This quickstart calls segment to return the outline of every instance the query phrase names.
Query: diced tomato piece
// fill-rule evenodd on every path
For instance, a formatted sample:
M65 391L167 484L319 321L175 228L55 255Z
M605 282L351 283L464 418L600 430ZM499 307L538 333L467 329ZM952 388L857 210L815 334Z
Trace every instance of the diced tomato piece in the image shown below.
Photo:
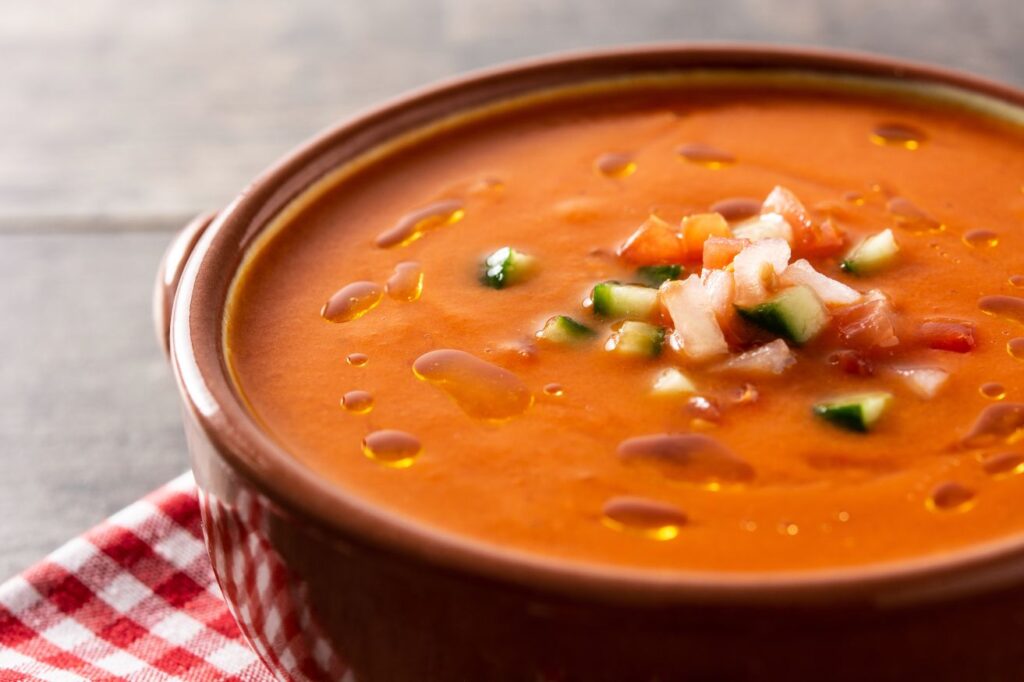
M798 235L813 228L813 222L808 212L802 203L791 190L781 186L776 186L768 195L762 205L761 213L776 213L783 216L790 224Z
M828 359L829 363L836 367L847 374L858 376L872 376L874 373L874 368L872 362L865 355L858 351L846 349L837 351L831 354Z
M618 255L636 265L674 264L686 260L687 252L686 243L682 235L669 223L652 214L618 249Z
M924 322L919 329L918 335L923 344L932 349L961 353L967 353L974 349L977 344L974 325L966 322L933 320Z
M728 223L720 213L703 213L685 217L682 221L681 227L689 256L695 260L700 258L705 242L712 237L732 237Z
M831 255L841 250L844 244L844 237L840 229L829 219L820 224L815 222L803 204L791 190L777 185L766 198L762 206L762 213L776 213L783 216L794 230L794 253L806 256L824 256Z
M887 297L879 292L874 291L867 294L865 302L839 308L835 312L836 328L843 345L862 351L891 348L899 344L895 326L895 314Z
M803 232L797 237L795 249L799 254L814 257L823 257L835 254L844 248L845 237L842 231L835 225L831 219L827 219L819 225L814 225L810 231Z
M749 240L745 239L711 236L703 243L703 269L719 269L730 265L737 254L750 244Z

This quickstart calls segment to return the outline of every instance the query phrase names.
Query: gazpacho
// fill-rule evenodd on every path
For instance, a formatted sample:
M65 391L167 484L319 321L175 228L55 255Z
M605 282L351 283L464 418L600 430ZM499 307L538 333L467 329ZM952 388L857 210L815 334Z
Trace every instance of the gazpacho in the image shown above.
M333 484L389 512L484 543L561 559L669 571L793 571L897 561L999 540L1024 530L1024 338L1024 130L1022 118L979 109L943 93L822 77L691 78L681 76L552 92L471 112L415 133L341 169L303 194L253 249L232 288L225 323L225 356L240 394L268 433L301 462Z

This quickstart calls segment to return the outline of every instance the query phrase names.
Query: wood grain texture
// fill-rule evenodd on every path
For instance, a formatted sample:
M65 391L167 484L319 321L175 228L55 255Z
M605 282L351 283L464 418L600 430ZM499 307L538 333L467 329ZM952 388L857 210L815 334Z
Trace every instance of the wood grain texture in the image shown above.
M150 316L150 292L158 260L168 240L168 233L120 233L98 234L21 234L0 236L0 412L0 548L0 579L26 566L67 539L187 468L180 413L173 383L154 338Z
M750 40L821 45L874 51L939 63L1024 85L1024 13L1019 0L583 0L217 0L0 0L0 365L0 580L186 467L175 390L152 337L149 319L150 282L170 230L196 212L223 205L269 162L315 132L358 109L417 86L470 69L536 54L608 44L682 40Z
M348 113L416 86L477 67L530 55L597 45L660 40L760 40L863 49L940 63L1019 83L1024 82L1024 13L1019 0L692 0L312 0L291 3L266 0L88 0L0 0L0 214L54 214L187 213L222 206L245 182L282 153Z

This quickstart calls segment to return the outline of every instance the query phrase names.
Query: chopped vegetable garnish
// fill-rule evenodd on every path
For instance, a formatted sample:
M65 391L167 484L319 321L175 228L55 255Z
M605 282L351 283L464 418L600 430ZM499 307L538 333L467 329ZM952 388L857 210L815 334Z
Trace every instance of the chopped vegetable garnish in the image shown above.
M733 273L726 270L711 270L705 269L701 275L701 282L707 294L712 308L721 328L734 318L736 314L733 304L735 289L734 277Z
M765 214L753 217L739 223L732 229L734 237L755 241L771 238L782 239L788 243L792 244L794 239L793 229L787 220L782 216L776 213L765 213Z
M685 269L682 265L674 264L664 265L645 266L638 268L637 275L641 282L649 286L656 287L660 286L664 281L677 280L685 273Z
M674 226L655 215L650 215L647 219L618 249L619 256L632 263L639 265L656 265L678 263L687 260L687 247L683 236Z
M733 260L744 248L750 244L750 240L746 239L718 237L711 237L703 244L703 266L704 270L724 268L731 264Z
M832 353L828 358L829 363L838 368L845 373L856 376L872 376L874 373L874 365L866 355L859 351L847 349L843 349Z
M790 264L780 278L783 285L805 285L812 289L826 305L847 305L855 303L861 300L862 294L854 289L815 270L808 261L801 259Z
M729 360L716 368L720 371L734 371L746 374L777 375L781 374L796 362L796 358L787 344L781 338L741 354Z
M813 222L809 213L802 203L792 191L780 185L773 188L762 204L762 214L777 214L784 218L795 230L805 231L812 230Z
M615 282L605 282L595 286L592 292L591 297L595 314L605 317L620 319L645 320L655 319L658 309L658 290L644 286L634 285L626 285Z
M543 328L536 333L537 337L551 342L563 344L575 343L587 340L596 336L596 332L589 327L567 316L561 315L549 318Z
M693 360L702 360L728 353L728 346L717 320L710 296L697 275L691 275L686 281L666 282L660 290L661 301L672 319L675 329L675 337L679 344L684 355Z
M777 284L777 279L786 269L791 256L790 245L781 239L766 239L752 243L737 255L733 261L736 289L736 304L750 306L763 302L770 294Z
M499 249L486 257L483 263L480 278L481 283L492 288L499 289L518 283L524 280L534 271L536 262L534 258L511 247L506 246Z
M837 309L834 314L839 335L845 345L853 349L868 350L879 348L890 348L899 344L895 329L894 314L891 303L887 296L880 291L874 290L867 293L861 303Z
M918 333L921 340L926 346L933 349L961 353L967 353L974 349L977 344L974 325L967 322L936 320L923 322Z
M625 321L620 324L609 338L605 346L606 350L628 356L643 357L655 357L660 354L665 336L665 330L658 326L642 322L632 321Z
M882 270L892 265L899 250L900 249L890 228L865 239L848 254L841 264L841 268L845 271L858 276L866 276Z
M768 301L753 307L737 307L737 311L745 319L768 331L801 345L818 335L829 321L829 313L815 293L808 286L797 286L785 290Z
M846 396L816 404L813 409L814 414L839 427L858 432L867 432L873 428L892 401L892 394L885 392L874 392Z
M692 380L679 370L675 368L668 368L661 371L655 379L652 389L652 393L656 395L667 396L688 394L697 392L696 387Z
M798 254L812 256L821 256L833 254L842 248L844 242L842 234L830 220L826 220L819 224L815 223L810 214L793 192L781 186L776 186L762 204L762 214L779 214L789 223L793 230L793 248Z
M842 250L845 244L845 238L841 229L829 218L814 226L811 231L798 235L795 246L797 253L807 256L816 257L832 256Z
M921 398L930 399L934 397L949 378L949 373L945 370L934 368L919 368L905 367L903 368L893 368L893 372L903 378L910 389Z
M681 230L684 236L688 257L693 260L699 260L702 254L705 242L712 237L731 237L732 233L725 218L720 213L704 213L684 217L681 224Z

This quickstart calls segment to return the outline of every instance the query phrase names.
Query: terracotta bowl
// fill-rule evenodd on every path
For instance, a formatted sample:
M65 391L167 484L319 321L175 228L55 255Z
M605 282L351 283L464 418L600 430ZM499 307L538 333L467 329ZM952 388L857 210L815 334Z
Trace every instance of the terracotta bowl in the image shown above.
M456 112L532 91L590 80L687 69L793 69L943 84L1024 107L1023 91L946 70L870 56L791 48L668 45L613 50L543 59L482 72L415 92L339 124L271 167L223 210L189 224L167 251L156 293L157 324L181 391L188 442L202 501L204 529L215 572L234 615L257 652L281 679L341 679L350 674L362 682L604 682L773 679L800 680L991 680L1024 679L1024 538L1015 538L953 554L855 569L779 574L648 573L611 567L588 567L486 547L368 505L323 482L270 439L240 401L225 369L221 333L228 286L253 238L299 193L336 166L395 136Z

